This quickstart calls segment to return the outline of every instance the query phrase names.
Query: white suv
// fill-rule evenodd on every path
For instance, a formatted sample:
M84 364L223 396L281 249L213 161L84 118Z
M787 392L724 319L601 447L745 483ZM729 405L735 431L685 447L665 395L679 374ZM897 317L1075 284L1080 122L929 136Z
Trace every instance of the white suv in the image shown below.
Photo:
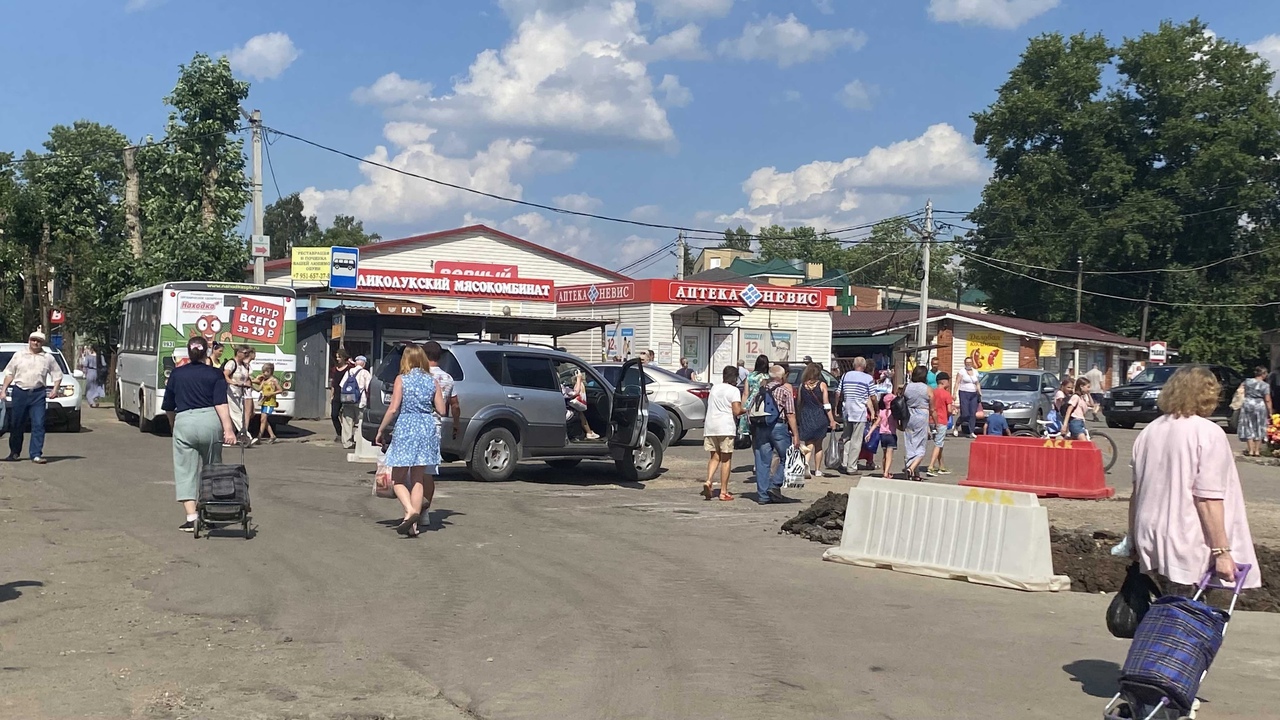
M68 432L81 432L81 404L83 396L83 374L78 370L72 371L68 366L61 352L45 346L44 352L52 354L63 374L58 397L46 403L46 428L60 427ZM28 343L0 343L0 374L5 369L15 352L27 352ZM4 399L6 417L11 407L11 399L12 387Z

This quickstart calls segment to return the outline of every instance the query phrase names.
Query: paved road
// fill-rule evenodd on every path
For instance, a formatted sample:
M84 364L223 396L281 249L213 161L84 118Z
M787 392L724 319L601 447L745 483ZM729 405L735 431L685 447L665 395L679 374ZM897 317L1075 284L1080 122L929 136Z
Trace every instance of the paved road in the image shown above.
M417 540L399 539L389 527L399 515L395 503L369 495L370 467L345 464L343 451L322 441L292 442L248 451L259 535L247 542L231 535L197 542L175 530L182 517L172 498L168 438L141 435L104 414L91 414L86 434L50 437L48 466L0 465L0 479L60 509L22 549L25 572L77 573L77 563L124 563L132 555L156 559L134 586L145 592L147 609L166 618L237 620L316 656L304 664L255 664L254 672L294 717L309 717L304 686L346 687L387 661L440 691L451 709L428 702L396 717L448 717L453 707L480 718L1031 718L1098 717L1127 646L1108 637L1101 621L1107 598L1080 594L1027 594L820 562L822 548L776 531L796 506L761 508L747 502L702 502L688 474L672 472L642 487L620 483L605 464L586 464L570 474L531 464L513 482L482 485L448 468L431 517L431 530ZM1280 717L1272 691L1280 677L1280 616L1241 614L1204 690L1212 718ZM53 595L30 592L0 605L0 642L7 647L6 668L63 669L61 626L44 627L42 643L24 635L23 618L38 618ZM53 554L59 525L73 533L118 533L120 539L71 559ZM135 668L128 688L104 684L97 702L139 692L161 670ZM40 675L5 702L22 704L25 694L65 695ZM701 459L700 444L673 449L671 467L695 468ZM221 654L202 672L209 678L244 671ZM143 645L160 654L171 640L159 634ZM233 703L208 717L247 717ZM17 529L30 513L5 515ZM48 717L90 716L78 709ZM374 689L350 697L351 708Z

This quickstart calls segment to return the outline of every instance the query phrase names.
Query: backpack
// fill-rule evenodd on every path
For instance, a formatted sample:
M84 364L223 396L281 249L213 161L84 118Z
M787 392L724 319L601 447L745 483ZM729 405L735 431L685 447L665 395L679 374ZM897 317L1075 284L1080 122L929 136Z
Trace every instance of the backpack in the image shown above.
M752 426L763 428L771 428L778 422L780 414L772 390L762 385L757 392L753 400L749 413L749 421Z
M340 387L340 401L346 403L357 403L360 401L361 393L360 387L355 375L358 373L358 368L348 371L343 380Z
M902 394L896 396L890 403L890 414L900 427L905 429L910 419L910 412L904 390Z

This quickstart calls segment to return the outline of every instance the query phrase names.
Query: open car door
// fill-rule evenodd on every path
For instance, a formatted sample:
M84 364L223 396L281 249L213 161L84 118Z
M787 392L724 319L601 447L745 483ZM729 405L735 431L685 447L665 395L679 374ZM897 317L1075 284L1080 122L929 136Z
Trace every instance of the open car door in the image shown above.
M621 368L615 388L610 415L609 445L614 453L624 450L628 452L638 449L644 444L648 418L648 403L646 393L646 378L639 360L633 359L625 363Z

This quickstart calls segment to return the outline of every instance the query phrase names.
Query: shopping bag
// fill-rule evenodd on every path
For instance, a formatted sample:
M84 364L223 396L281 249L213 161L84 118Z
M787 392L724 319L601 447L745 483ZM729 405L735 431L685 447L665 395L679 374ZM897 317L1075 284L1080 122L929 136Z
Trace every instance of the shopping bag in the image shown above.
M826 469L837 470L843 465L843 443L841 431L833 430L827 435L824 445L824 464Z
M873 459L879 447L880 439L880 433L879 426L875 424L872 428L869 436L865 439L863 449L870 454Z
M1128 569L1125 580L1108 607L1106 614L1106 624L1109 631L1114 637L1132 639L1140 623L1150 608L1156 593L1156 588L1153 580L1142 572L1138 562L1132 562Z
M784 488L802 488L805 484L805 477L807 473L807 464L803 454L798 447L792 446L787 451L784 466Z
M378 497L385 498L394 498L395 494L393 489L392 468L386 464L386 457L385 452L380 451L374 478L373 490L373 494Z

